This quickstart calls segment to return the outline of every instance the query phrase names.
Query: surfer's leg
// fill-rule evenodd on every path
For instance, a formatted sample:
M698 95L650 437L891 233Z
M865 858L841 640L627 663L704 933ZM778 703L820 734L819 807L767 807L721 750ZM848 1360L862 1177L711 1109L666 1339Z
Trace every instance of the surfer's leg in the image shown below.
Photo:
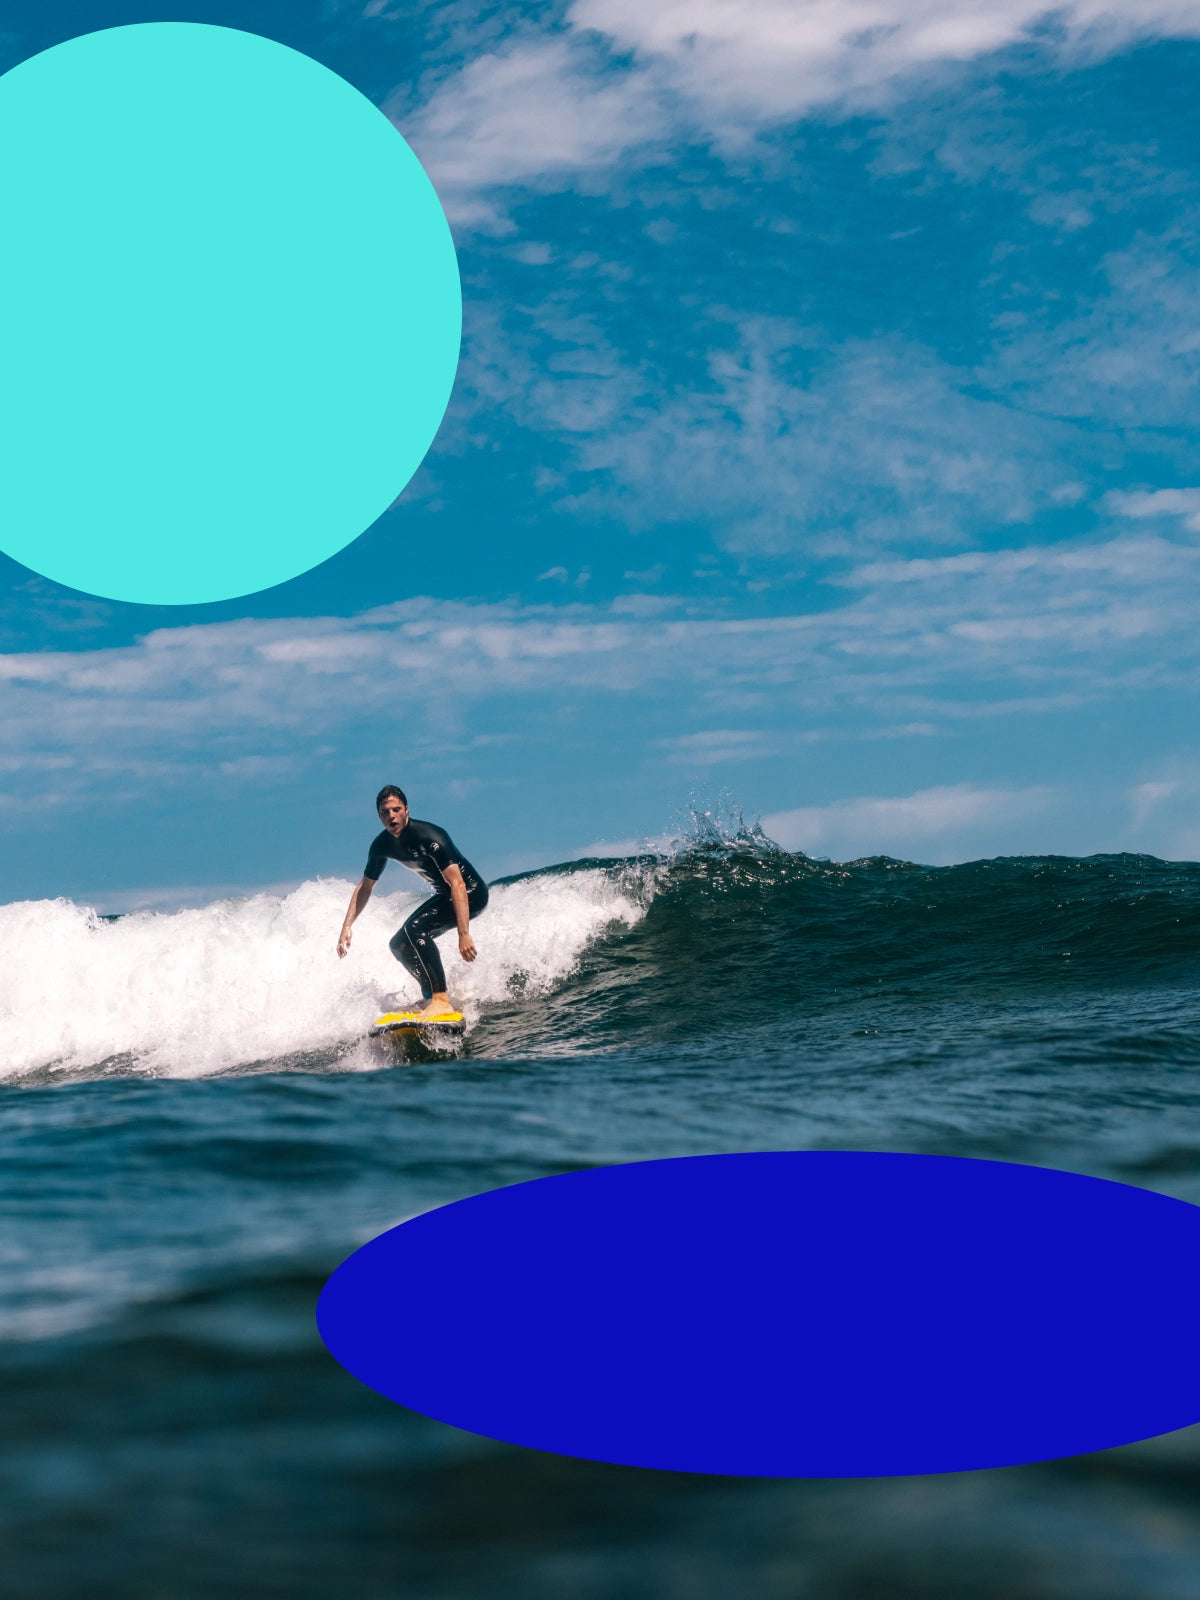
M429 912L423 923L434 958L439 956L432 936L446 932L456 927L458 920L451 895L439 895L420 909ZM446 989L444 974L439 987L432 975L432 962L430 962L431 982L435 983L434 993L423 995L422 1014L432 1016L455 1009ZM479 914L487 906L488 892L486 884L479 883L467 894L468 920ZM444 971L438 960L438 972Z
M420 989L422 1001L428 1000L433 993L425 968L415 947L408 942L405 929L401 928L390 942L389 947L393 955L405 968L416 981Z
M439 956L432 937L457 926L457 917L452 897L439 895L420 909L428 912L424 925L428 938L428 945L435 959ZM422 1013L431 1016L455 1009L445 986L444 974L439 988L432 974L432 961L430 961L431 981L436 983L433 994L423 996ZM485 909L488 901L487 884L479 883L468 894L468 921ZM443 970L439 959L438 972Z
M420 984L423 1009L432 1013L452 1009L447 990L444 968L435 940L436 936L455 928L457 919L451 895L447 893L435 895L418 907L390 942L390 950ZM475 917L486 908L489 896L486 884L480 882L468 894L468 916Z
M436 895L417 908L390 942L389 949L419 983L423 1001L439 998L446 999L446 981L443 965L434 937L456 924L450 895Z

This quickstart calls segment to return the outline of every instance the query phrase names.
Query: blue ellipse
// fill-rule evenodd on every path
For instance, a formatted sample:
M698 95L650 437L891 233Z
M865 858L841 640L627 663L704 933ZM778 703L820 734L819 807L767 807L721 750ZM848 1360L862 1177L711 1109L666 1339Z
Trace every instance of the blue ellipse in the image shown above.
M364 1384L416 1411L476 1434L574 1457L669 1470L776 1477L858 1477L971 1470L1057 1458L1147 1438L1200 1421L1196 1328L1200 1312L1200 1207L1120 1183L1039 1167L964 1158L873 1152L759 1152L631 1163L521 1183L450 1204L402 1223L356 1251L329 1278L316 1309L319 1331L331 1354Z

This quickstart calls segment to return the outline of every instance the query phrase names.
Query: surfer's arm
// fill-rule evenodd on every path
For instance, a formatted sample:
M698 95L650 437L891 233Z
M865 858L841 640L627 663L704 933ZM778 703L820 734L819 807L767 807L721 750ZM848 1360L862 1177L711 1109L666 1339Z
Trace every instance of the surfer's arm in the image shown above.
M352 894L337 946L338 957L345 957L350 945L352 925L365 907L375 886L375 880L363 876Z
M469 909L467 892L460 868L456 863L451 863L442 869L442 875L450 889L456 917L460 954L463 960L470 961L475 958L476 950L469 932Z

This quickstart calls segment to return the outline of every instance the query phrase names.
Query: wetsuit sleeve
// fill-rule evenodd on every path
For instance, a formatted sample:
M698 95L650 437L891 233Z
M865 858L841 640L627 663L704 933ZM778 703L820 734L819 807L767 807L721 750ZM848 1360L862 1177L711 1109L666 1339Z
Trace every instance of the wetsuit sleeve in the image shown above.
M366 866L364 870L363 877L372 881L377 881L386 865L387 858L377 842L373 842L370 849Z
M446 836L439 837L432 830L426 845L426 853L440 871L444 873L445 868L451 864L457 864L457 855Z

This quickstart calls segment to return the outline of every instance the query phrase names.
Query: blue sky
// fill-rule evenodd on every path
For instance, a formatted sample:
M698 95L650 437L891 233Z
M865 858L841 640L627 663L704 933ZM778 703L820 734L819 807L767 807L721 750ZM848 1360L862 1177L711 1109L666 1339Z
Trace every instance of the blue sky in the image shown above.
M687 801L730 791L785 844L844 859L876 851L932 862L1020 852L1143 849L1168 857L1200 858L1200 746L1195 729L1200 581L1200 0L1045 8L1029 1L587 0L549 6L288 4L9 6L0 66L97 27L152 20L208 21L265 33L331 66L382 107L425 165L450 217L464 288L464 342L458 380L438 441L398 503L356 542L310 574L240 601L182 608L121 605L65 590L0 555L0 863L9 899L67 895L116 909L165 895L359 874L379 784L393 780L491 876L662 833ZM388 262L365 288L387 306Z

